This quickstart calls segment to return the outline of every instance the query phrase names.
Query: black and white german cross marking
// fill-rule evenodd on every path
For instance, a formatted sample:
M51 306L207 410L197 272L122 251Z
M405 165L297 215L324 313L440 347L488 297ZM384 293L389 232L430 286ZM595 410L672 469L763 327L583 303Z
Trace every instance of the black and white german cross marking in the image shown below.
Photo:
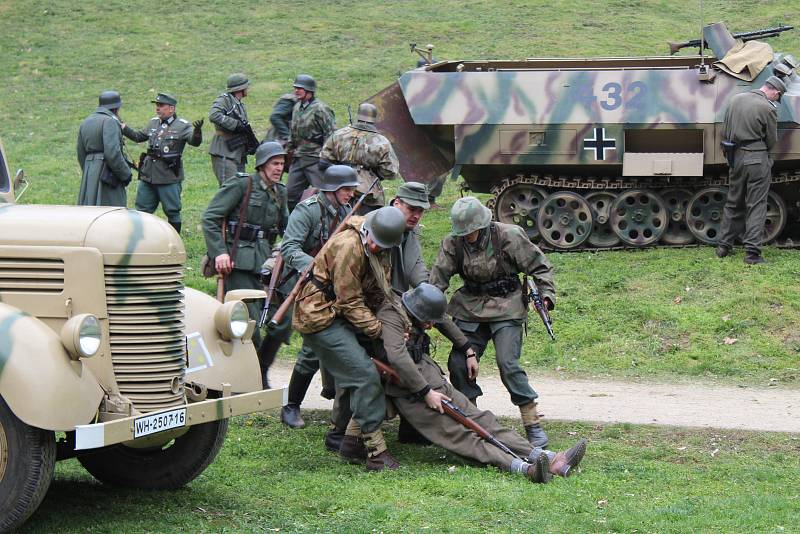
M593 131L593 137L584 139L583 144L584 150L589 150L594 151L595 160L605 160L605 150L616 150L616 140L613 138L609 138L605 137L605 129L601 127L596 127Z

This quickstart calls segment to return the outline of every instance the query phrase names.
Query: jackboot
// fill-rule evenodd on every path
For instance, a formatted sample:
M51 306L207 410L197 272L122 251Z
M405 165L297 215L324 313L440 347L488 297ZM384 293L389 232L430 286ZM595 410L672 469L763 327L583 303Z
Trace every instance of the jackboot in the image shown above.
M406 419L400 414L400 422L398 432L398 440L400 443L409 444L430 445L431 441L424 436Z
M548 451L548 455L550 460L549 467L549 471L554 475L565 477L569 477L580 463L585 453L587 443L587 439L580 439L577 443L567 450L562 452L558 452Z
M176 231L179 235L181 233L182 223L180 222L169 222L169 223Z
M519 406L521 417L525 429L527 441L535 448L545 448L548 443L548 437L540 425L540 418L537 412L535 401L527 404Z
M332 452L340 452L342 442L345 435L344 431L333 428L326 432L324 440L324 444L326 449Z
M728 247L724 245L720 245L716 247L715 253L718 258L722 258L727 257L730 253L731 249Z
M752 253L748 253L743 260L745 264L751 265L762 264L766 263L766 260L759 254Z
M261 343L257 350L257 354L262 377L262 389L270 389L268 377L268 370L274 361L282 343L281 341L268 335Z
M306 375L293 370L290 380L287 393L288 401L286 406L282 407L281 412L281 421L291 428L303 428L305 424L300 411L300 406L313 379L313 375Z
M351 464L363 464L367 461L368 455L366 447L362 438L355 436L345 435L341 441L339 452L341 458Z

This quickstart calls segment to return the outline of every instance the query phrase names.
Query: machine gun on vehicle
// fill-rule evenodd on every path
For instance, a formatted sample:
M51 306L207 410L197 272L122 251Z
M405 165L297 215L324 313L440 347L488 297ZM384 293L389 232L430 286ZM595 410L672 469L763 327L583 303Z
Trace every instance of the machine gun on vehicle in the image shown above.
M765 29L733 34L734 39L740 39L745 42L748 41L779 36L783 32L791 30L795 27L781 24L780 26ZM701 47L701 44L704 48L709 45L700 39L696 39L683 42L668 42L670 51L670 55L673 55L683 48L692 47Z

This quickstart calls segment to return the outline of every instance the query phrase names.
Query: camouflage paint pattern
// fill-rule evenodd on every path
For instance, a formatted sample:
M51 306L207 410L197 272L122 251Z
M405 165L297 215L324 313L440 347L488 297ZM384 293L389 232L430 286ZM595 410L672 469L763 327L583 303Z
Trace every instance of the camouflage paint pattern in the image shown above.
M317 157L325 141L335 129L335 117L333 111L322 100L314 99L310 103L296 102L293 109L291 123L291 136L286 150L294 150L294 157L308 156Z

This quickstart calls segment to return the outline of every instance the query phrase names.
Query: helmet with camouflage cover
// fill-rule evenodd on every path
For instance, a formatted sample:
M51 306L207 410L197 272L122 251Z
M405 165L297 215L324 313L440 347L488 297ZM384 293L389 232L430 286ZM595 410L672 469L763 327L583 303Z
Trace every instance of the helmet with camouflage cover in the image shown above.
M406 229L406 218L402 212L397 208L391 206L387 206L371 212L367 215L364 223L364 227L375 244L384 249L392 248L401 244L403 235Z
M451 210L452 235L457 236L463 236L486 227L491 223L492 215L490 209L482 205L479 199L470 196L457 199Z
M322 183L319 186L319 191L334 192L343 187L357 187L359 183L357 174L354 169L346 165L332 165L325 170Z
M272 158L281 155L286 155L286 151L280 143L273 141L263 142L257 149L255 156L255 168L257 169L260 167Z
M358 108L356 119L358 121L370 123L374 123L377 119L378 112L376 107L372 104L368 103L361 103Z
M293 87L297 88L301 88L307 91L312 92L316 92L317 86L315 79L311 76L306 74L299 74L296 78L293 83Z
M405 292L402 296L402 301L407 311L415 318L422 323L431 322L437 322L443 320L447 305L447 301L443 292L435 286L427 283L421 283L416 287Z
M99 107L101 107L110 110L117 109L122 106L122 102L121 97L119 92L112 90L107 90L102 92L99 96Z

